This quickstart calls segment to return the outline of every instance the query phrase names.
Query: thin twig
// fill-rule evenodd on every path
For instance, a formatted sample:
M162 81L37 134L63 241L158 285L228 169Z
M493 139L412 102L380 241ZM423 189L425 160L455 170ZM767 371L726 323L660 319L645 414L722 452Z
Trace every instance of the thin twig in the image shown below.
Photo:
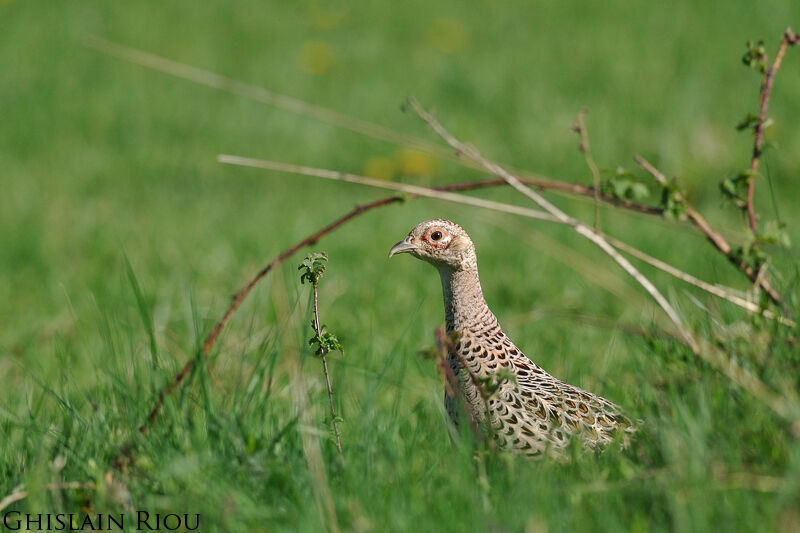
M565 213L543 197L525 185L515 176L499 165L484 158L477 149L462 143L455 138L429 113L416 101L416 100L411 99L410 104L421 118L433 128L436 133L458 152L480 164L489 172L503 179L521 193L532 200L559 221L570 226L580 235L588 239L600 248L616 262L648 292L667 315L693 352L698 353L700 348L692 334L683 324L679 316L672 306L649 279L644 276L623 256L612 247L603 237L581 222Z
M599 232L601 230L600 221L600 175L599 170L592 156L588 132L585 122L585 115L588 114L588 108L583 108L578 114L572 127L572 130L579 134L580 140L579 150L584 154L587 166L588 166L592 175L593 183L595 214L594 229Z
M335 436L337 449L340 455L343 455L341 441L332 389L328 368L326 355L327 349L320 344L319 355L321 356L330 404L330 408ZM313 300L314 326L317 338L322 339L322 334L319 316L318 303L318 282L313 282Z
M552 216L540 211L468 196L412 185L392 182L336 171L265 160L222 154L217 159L220 163L313 176L337 181L341 181L412 194L418 196L445 199L452 202L481 207L542 220L556 221Z
M717 231L706 220L683 195L677 193L677 200L683 204L687 217L706 237L711 244L725 256L738 269L754 283L759 283L776 305L781 305L783 301L782 297L772 285L766 276L759 278L758 272L742 260L736 257L731 246L725 238ZM667 179L663 173L648 161L639 155L635 155L634 159L639 166L651 175L662 186L667 186Z
M369 137L404 146L445 158L453 157L448 151L421 139L366 121L362 120L289 96L281 94L256 86L248 84L205 70L138 49L116 43L95 36L91 36L86 39L87 46L106 54L154 70L211 88L234 94L287 111L352 131Z
M800 35L793 32L790 27L787 27L782 38L778 51L772 64L764 73L760 94L760 101L758 122L755 127L754 144L750 167L746 206L749 225L753 235L757 235L757 218L754 205L755 183L758 172L760 160L763 150L763 140L769 100L771 94L775 76L781 65L788 47L795 45L800 41Z

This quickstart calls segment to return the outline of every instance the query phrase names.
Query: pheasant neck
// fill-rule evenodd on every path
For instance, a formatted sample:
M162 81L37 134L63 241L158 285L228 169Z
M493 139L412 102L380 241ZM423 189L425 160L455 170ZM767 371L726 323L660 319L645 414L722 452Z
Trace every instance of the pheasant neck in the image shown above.
M477 269L469 269L460 270L439 269L442 284L447 332L460 331L477 327L481 329L490 327L497 324L497 320L486 304L481 287Z

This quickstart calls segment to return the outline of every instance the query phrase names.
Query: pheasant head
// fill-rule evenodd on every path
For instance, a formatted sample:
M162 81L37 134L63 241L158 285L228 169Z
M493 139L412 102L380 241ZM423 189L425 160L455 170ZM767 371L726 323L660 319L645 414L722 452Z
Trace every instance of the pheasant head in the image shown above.
M441 271L453 271L477 269L477 263L474 245L465 231L456 223L442 219L435 219L422 222L412 229L408 236L393 246L389 253L389 257L401 253L409 253L415 257L431 264Z

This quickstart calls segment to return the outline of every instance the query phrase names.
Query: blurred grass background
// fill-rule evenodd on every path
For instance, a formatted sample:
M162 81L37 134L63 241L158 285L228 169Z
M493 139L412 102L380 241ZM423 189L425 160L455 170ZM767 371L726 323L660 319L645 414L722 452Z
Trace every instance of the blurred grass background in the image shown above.
M397 6L363 2L53 2L20 0L0 3L0 181L0 458L0 497L23 481L33 494L20 507L33 512L62 508L117 509L122 503L109 495L68 495L60 503L42 486L54 477L101 480L120 443L134 436L157 390L192 353L240 285L277 253L356 204L381 196L372 190L219 165L215 154L230 153L369 174L411 183L434 184L480 177L474 172L322 123L119 61L84 46L92 34L415 135L435 139L415 117L398 109L413 94L455 134L499 161L567 181L591 182L571 124L581 107L591 110L587 118L594 156L606 177L640 153L686 186L694 203L736 243L746 238L740 216L720 199L717 183L749 165L752 138L733 127L757 106L759 76L740 63L745 41L763 39L772 55L786 25L800 26L800 6L795 2L473 2L407 2ZM652 325L658 313L608 259L565 229L422 199L361 217L314 248L328 251L332 262L321 289L323 320L344 339L347 355L331 361L343 426L344 462L322 438L337 518L344 530L460 530L471 526L502 531L800 529L800 447L785 422L668 341L633 338L614 324ZM296 257L259 287L231 324L212 359L226 395L201 378L171 406L149 439L137 439L140 463L122 476L136 507L206 512L212 529L314 530L323 527L301 445L304 425L278 432L293 414L291 344L304 345L307 293L297 282ZM432 331L442 320L439 281L431 268L403 257L387 263L386 250L420 220L443 216L462 223L477 243L486 297L508 332L529 355L556 376L603 394L649 425L636 451L583 457L568 465L499 463L491 469L489 503L483 502L468 446L450 448L441 407L441 388L433 366L414 354L433 343ZM789 331L755 331L741 313L652 272L694 326L735 344L730 354L770 382L798 389L798 357ZM781 148L768 154L756 201L764 220L782 218L797 243L800 150L800 52L791 49L777 79L769 113L777 120L768 134ZM698 235L668 223L605 209L603 229L711 282L746 288L742 277ZM154 366L125 265L127 256L152 314L159 356ZM324 433L326 411L316 359L304 363L318 429ZM787 295L797 276L797 252L774 250ZM592 204L554 196L558 205L591 221ZM238 388L260 390L273 373L276 385L256 402ZM520 202L515 195L498 189L481 195ZM51 472L56 456L68 457L64 472ZM753 474L736 483L726 472Z

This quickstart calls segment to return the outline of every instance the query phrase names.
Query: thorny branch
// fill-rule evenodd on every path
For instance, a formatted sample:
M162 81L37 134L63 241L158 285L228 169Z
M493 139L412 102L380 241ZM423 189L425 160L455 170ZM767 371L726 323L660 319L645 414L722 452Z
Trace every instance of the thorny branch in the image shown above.
M763 76L760 94L760 104L758 120L755 127L754 144L750 167L746 206L749 226L754 236L757 235L757 218L754 205L755 182L759 167L760 159L763 152L763 141L769 101L775 76L781 65L784 57L789 46L796 45L800 40L800 33L794 33L791 28L787 27L772 65L766 69Z

